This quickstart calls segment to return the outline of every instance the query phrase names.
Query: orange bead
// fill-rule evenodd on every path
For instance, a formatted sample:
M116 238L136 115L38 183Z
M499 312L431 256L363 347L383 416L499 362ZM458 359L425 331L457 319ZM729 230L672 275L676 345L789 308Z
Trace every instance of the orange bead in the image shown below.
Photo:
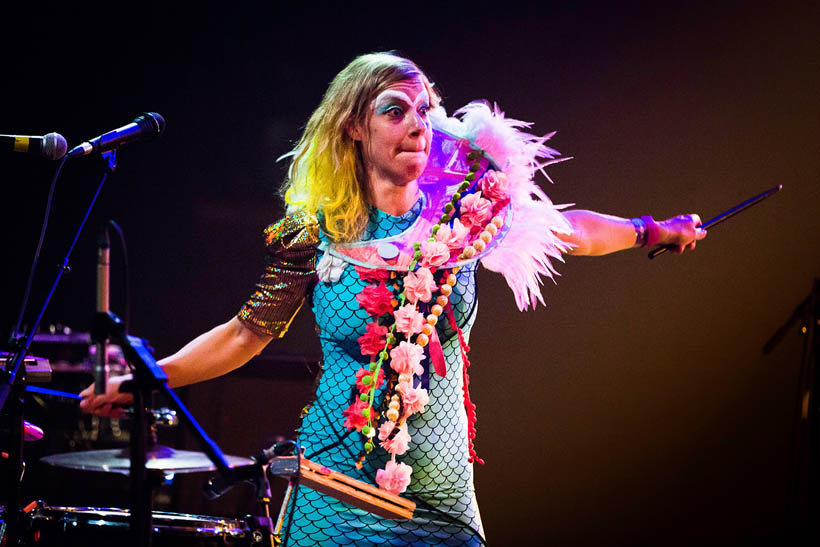
M450 274L447 278L447 284L451 286L451 287L455 285L457 281L456 276L452 274Z
M424 334L429 337L432 333L434 327L428 323L423 327L422 332Z
M398 420L399 416L399 411L396 409L392 409L392 408L386 412L387 419L394 422Z
M435 315L435 316L439 316L441 315L443 311L443 307L440 305L436 304L431 307L431 313Z
M464 250L461 256L467 259L472 258L475 254L476 250L473 246L469 246L464 249Z
M492 219L492 224L499 228L503 227L504 223L504 221L501 217L497 216Z
M496 225L491 222L491 223L486 226L485 230L491 234L491 235L495 235L497 233L498 229Z
M445 283L439 287L441 294L445 296L449 296L452 292L452 288L449 284Z
M486 248L486 244L483 240L479 239L478 239L473 242L472 246L476 252L481 252Z
M485 243L489 243L492 239L493 236L489 231L485 230L480 235L480 240L484 241ZM490 226L494 226L491 223Z
M420 346L424 347L429 343L429 339L427 335L423 334L419 334L416 338L415 343Z
M434 326L437 324L438 318L437 316L431 313L427 316L426 320L429 325Z
M441 306L444 307L448 304L449 300L447 296L441 295L439 295L436 299L436 303Z

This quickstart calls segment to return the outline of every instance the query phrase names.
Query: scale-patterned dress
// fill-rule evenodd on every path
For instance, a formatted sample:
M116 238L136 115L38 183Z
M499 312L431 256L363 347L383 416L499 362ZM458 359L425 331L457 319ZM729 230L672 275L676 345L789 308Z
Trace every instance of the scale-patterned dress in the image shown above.
M474 491L472 463L468 463L468 430L463 398L463 362L457 334L444 319L437 327L447 367L445 378L428 371L422 379L429 384L430 401L424 412L409 417L410 449L397 459L413 468L411 483L403 495L418 504L413 519L409 521L385 520L305 487L298 487L287 508L283 530L288 530L287 546L332 545L482 545L483 533ZM355 464L363 445L363 434L343 427L343 413L359 394L354 385L355 371L369 363L369 357L361 354L358 339L372 319L354 298L365 286L353 266L345 263L337 281L318 281L315 267L323 255L320 244L326 240L314 216L298 211L266 229L269 262L254 295L241 310L238 317L253 331L281 337L306 296L311 295L323 353L323 369L314 400L299 429L299 439L309 459L356 479L375 485L376 470L383 468L390 456L378 446L366 458L360 470ZM467 339L476 312L475 263L460 269L450 299L457 322ZM403 216L392 216L373 208L362 240L373 240L396 235L407 229L421 212L422 198ZM375 406L384 398L380 388ZM425 370L433 368L425 361Z

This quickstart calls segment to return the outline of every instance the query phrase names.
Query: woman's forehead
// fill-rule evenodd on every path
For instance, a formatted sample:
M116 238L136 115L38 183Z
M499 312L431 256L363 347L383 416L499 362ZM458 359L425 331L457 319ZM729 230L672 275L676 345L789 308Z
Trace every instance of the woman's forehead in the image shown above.
M382 102L396 100L407 103L410 105L414 105L422 101L429 101L429 95L426 87L417 77L416 79L398 82L391 85L376 96L374 100L372 106L377 105Z

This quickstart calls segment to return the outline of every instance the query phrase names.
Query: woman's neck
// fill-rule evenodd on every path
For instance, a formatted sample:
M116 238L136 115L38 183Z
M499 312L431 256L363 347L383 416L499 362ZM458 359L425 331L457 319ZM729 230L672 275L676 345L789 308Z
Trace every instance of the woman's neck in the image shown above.
M418 199L418 183L414 180L402 186L383 181L375 181L370 183L369 188L369 200L371 205L380 210L392 216L400 216L406 213L411 209Z

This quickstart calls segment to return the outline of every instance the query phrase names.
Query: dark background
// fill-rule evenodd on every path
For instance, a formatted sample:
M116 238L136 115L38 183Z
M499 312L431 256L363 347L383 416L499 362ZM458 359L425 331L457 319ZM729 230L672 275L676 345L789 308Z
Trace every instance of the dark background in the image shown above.
M44 322L88 330L94 306L95 231L109 217L125 229L131 264L131 332L149 339L160 358L237 312L263 266L262 228L282 214L276 191L286 167L274 160L289 149L335 73L359 53L393 48L416 61L440 87L449 112L478 97L498 102L509 116L533 122L535 133L559 130L551 145L574 159L549 170L556 184L542 183L554 201L628 217L699 212L705 219L778 183L785 185L780 194L713 231L694 253L648 261L642 250L601 258L567 258L556 285L545 282L546 307L520 315L502 278L485 270L479 277L482 310L471 339L473 397L478 406L478 452L488 463L475 471L478 493L489 544L639 545L740 544L772 540L783 533L801 343L795 329L769 357L760 348L807 294L820 268L820 147L817 142L820 121L820 11L815 3L546 3L537 9L471 4L441 8L428 3L354 4L342 6L312 2L300 7L223 5L217 10L142 3L118 10L38 6L3 22L9 44L2 63L5 99L0 110L0 133L35 135L59 131L72 145L130 122L142 110L161 112L169 125L160 142L122 148L117 173L109 179ZM309 389L318 347L308 311L248 369L181 391L204 426L228 453L246 455L292 430ZM4 154L1 159L3 261L0 309L4 338L16 320L55 162ZM29 309L38 308L102 172L100 161L88 158L65 164ZM190 480L172 510L231 515L253 503L249 489L216 504L198 501L199 480ZM119 249L114 244L112 308L125 315ZM71 493L51 482L52 503L76 504Z

